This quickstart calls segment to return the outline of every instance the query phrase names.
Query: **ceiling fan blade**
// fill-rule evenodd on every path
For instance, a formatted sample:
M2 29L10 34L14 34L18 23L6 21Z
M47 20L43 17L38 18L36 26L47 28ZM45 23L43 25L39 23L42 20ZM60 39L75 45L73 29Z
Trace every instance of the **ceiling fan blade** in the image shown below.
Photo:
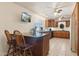
M62 6L56 7L56 9L68 7L71 5L64 5Z
M57 4L55 8L54 7L54 12L61 13L62 9L62 8L69 7L69 5L58 6L57 8Z

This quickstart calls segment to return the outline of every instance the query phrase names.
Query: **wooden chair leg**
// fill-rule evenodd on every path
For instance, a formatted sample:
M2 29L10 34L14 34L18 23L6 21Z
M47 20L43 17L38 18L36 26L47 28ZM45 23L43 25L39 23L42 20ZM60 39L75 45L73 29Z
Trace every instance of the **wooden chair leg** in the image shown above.
M13 48L13 52L12 53L14 57L15 55L15 48Z
M21 55L20 50L17 51L17 52L18 57L19 56Z
M11 47L10 45L7 53L7 55L8 57Z
M24 52L23 55L24 57L26 54L26 50L22 51Z
M23 56L28 56L28 54L27 50L24 50Z
M32 56L32 53L31 49L29 49L25 51L26 55L28 56Z
M32 52L30 48L29 51L29 52L32 57Z

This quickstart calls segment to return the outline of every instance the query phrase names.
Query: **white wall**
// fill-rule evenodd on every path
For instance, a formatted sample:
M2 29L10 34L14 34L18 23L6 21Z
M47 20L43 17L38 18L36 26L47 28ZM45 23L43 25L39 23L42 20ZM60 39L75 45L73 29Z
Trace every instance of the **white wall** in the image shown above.
M5 29L9 30L12 34L13 30L17 30L16 29L21 31L22 32L29 32L29 30L33 27L35 20L40 20L44 21L44 18L36 14L35 14L28 10L20 6L13 3L4 3L6 2L2 3L1 1L0 6L0 55L5 55L8 48L7 42L6 39L4 32ZM32 15L31 22L32 23L24 23L20 21L21 17L21 12L27 12L31 14Z

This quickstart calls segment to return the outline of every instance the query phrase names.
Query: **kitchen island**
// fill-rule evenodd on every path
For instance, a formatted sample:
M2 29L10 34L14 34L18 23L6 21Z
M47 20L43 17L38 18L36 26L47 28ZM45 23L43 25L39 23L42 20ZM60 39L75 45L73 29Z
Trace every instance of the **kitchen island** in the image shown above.
M33 46L33 48L31 48L33 56L44 56L48 55L49 49L49 38L50 40L49 34L47 34L43 33L39 36L32 35L24 34L24 37L26 41L26 43L32 44Z

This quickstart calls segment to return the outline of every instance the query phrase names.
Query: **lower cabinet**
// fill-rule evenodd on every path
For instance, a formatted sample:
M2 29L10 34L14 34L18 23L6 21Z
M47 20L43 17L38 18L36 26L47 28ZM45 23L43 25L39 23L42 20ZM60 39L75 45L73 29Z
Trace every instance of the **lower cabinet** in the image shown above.
M70 34L69 31L54 31L52 32L53 36L53 37L62 38L70 38Z
M53 36L52 31L48 31L50 32L45 32L43 33L48 34L47 38L48 36L50 40Z
M49 34L46 34L45 36L36 38L35 37L25 37L27 43L30 43L31 44L32 43L33 47L31 49L32 50L32 54L33 56L45 56L48 55L48 52L49 52L49 39L50 39L50 37ZM33 42L33 43L32 43Z
M47 36L43 37L43 42L42 40L43 44L42 46L43 50L43 56L44 56L48 55L49 49L49 40L50 36L46 35Z

